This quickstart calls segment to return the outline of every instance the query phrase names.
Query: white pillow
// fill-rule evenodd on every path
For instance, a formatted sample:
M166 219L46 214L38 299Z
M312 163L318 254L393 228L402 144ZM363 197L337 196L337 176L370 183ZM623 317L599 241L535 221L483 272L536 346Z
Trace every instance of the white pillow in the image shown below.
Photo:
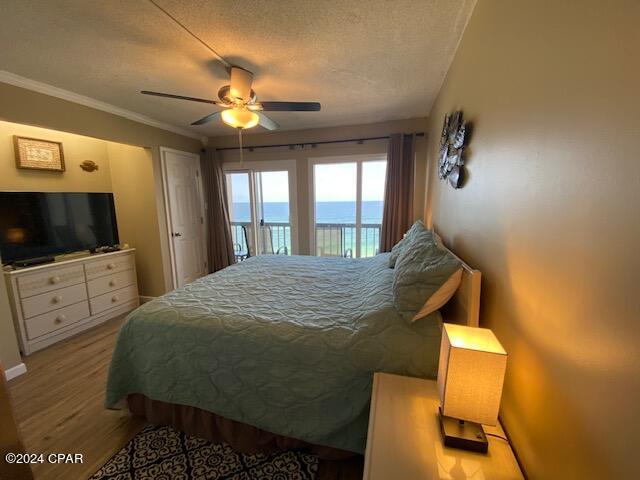
M462 267L454 272L440 288L432 295L418 312L414 316L411 320L412 322L425 317L445 305L454 294L460 285L462 277Z

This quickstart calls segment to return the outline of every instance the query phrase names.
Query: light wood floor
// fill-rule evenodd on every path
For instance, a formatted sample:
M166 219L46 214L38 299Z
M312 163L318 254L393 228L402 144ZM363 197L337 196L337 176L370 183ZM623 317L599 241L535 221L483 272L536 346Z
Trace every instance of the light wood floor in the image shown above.
M20 429L26 453L82 453L84 458L84 464L63 464L59 465L41 464L31 465L36 480L55 479L85 479L93 474L115 453L145 425L142 419L129 416L125 411L106 410L103 406L107 372L117 332L124 318L120 317L22 359L27 367L27 373L10 381L9 387L13 402L16 419Z
M107 373L117 333L124 317L119 317L81 334L23 358L28 370L26 374L9 381L9 388L26 453L82 453L84 458L84 464L36 464L32 466L36 480L60 479L86 479L96 471L131 438L144 426L145 422L122 411L106 410L103 405ZM357 457L349 461L341 462L320 462L319 480L354 480L362 477L362 457Z

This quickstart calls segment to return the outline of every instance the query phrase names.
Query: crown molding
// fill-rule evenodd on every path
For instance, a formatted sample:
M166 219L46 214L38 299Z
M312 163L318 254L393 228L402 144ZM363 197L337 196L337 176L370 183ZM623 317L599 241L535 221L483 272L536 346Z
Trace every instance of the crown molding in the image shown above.
M8 71L0 70L0 82L12 85L68 101L112 114L140 123L202 141L202 136L194 132L169 124L155 120L151 118L104 102L66 90L47 84L14 74Z

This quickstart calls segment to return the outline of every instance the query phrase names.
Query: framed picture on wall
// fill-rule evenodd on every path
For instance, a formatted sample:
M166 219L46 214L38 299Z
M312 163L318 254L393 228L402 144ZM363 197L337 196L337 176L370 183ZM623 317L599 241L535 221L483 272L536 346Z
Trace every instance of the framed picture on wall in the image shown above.
M26 137L14 136L14 144L16 163L16 167L22 169L49 170L47 171L65 172L65 167L62 143L53 141L30 138Z

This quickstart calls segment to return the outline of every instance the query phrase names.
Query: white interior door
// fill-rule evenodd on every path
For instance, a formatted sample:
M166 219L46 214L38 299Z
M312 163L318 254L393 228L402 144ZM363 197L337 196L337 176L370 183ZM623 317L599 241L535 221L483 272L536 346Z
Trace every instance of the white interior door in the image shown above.
M164 178L165 196L168 217L167 220L170 238L174 287L178 288L197 279L207 273L207 260L204 223L204 205L199 157L194 154L167 149L162 149L162 158Z

